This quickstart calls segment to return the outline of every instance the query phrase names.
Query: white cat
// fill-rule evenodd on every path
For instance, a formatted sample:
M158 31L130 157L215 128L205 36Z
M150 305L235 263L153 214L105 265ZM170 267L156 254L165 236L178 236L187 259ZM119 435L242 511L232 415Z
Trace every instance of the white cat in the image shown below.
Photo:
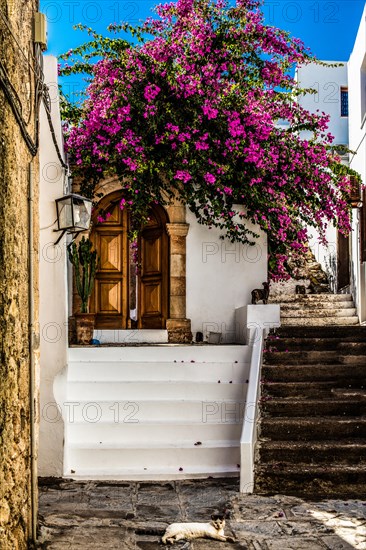
M223 516L213 515L212 517L212 521L208 523L173 523L168 526L161 540L164 545L168 543L173 544L180 540L192 540L198 538L208 538L225 542L235 542L235 539L224 535L225 520Z

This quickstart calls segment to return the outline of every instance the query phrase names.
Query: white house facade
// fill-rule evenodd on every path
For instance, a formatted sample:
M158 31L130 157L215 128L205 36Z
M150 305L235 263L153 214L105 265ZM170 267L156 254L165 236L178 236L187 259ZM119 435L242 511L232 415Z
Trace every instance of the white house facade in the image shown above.
M311 112L323 112L330 116L329 131L335 137L333 145L344 145L348 147L349 138L348 125L348 110L342 107L342 99L348 95L347 65L325 67L314 64L310 64L296 69L296 78L302 88L313 88L317 94L307 94L299 98L298 102L306 109ZM329 246L324 246L319 242L317 232L309 226L310 246L316 258L321 264L328 277L332 291L337 292L350 286L349 273L346 273L345 280L340 279L338 260L339 256L338 248L339 242L342 238L334 226L328 225L326 235ZM328 62L334 66L340 63L335 61ZM310 137L310 133L304 132L304 138ZM348 156L344 158L344 162L348 163ZM344 246L350 246L347 241Z
M79 303L76 295L71 264L67 260L67 235L57 243L55 201L71 191L63 154L57 78L57 59L45 56L45 79L51 94L51 127L45 109L41 114L40 155L40 321L41 347L39 476L65 476L77 479L169 479L228 475L241 476L241 491L252 492L259 383L263 341L266 331L280 324L279 304L251 305L251 291L267 281L267 242L262 232L253 247L221 240L218 231L200 225L186 208L176 202L165 208L153 206L149 222L140 237L141 266L136 274L127 237L128 214L118 207L122 194L118 180L111 178L100 183L100 204L112 213L106 222L98 223L95 214L90 236L100 259L90 305L97 319L91 345L75 345L73 325ZM330 129L336 144L349 146L357 155L344 156L344 161L360 173L366 183L366 53L366 23L364 13L349 64L329 68L311 65L297 69L297 78L302 86L317 89L318 95L306 95L299 101L310 111L320 110L330 114ZM352 235L346 240L331 225L328 229L328 247L320 246L314 233L310 243L315 256L327 273L333 293L352 293L361 323L366 320L365 272L366 250L366 202L364 193L353 210Z
M92 302L97 322L94 333L94 345L77 346L69 339L70 325L78 304L74 294L71 265L67 260L67 235L57 244L55 200L70 192L63 158L57 155L47 118L43 111L40 140L41 160L40 205L41 227L40 304L41 360L41 411L39 475L110 479L167 479L213 475L242 475L242 490L252 490L254 432L243 425L245 417L252 426L256 408L256 397L248 408L247 397L257 395L263 330L279 324L279 305L251 305L251 291L267 280L267 247L265 235L261 234L254 247L235 244L220 239L219 231L200 226L193 215L179 204L168 208L154 207L150 225L142 235L140 244L144 258L137 282L130 273L131 266L124 214L119 208L120 186L116 180L103 181L103 203L111 206L112 216L103 224L94 223L90 234L100 259ZM56 143L62 152L56 58L45 56L45 78L51 94L51 115Z
M365 5L353 50L347 65L349 88L349 148L357 154L350 154L349 165L361 175L363 184L366 185L366 143L365 138L366 126L366 10ZM365 191L363 191L361 208L354 212L352 242L352 271L354 275L354 286L360 320L362 322L366 321L366 204L366 198Z
M325 67L311 64L297 69L296 77L303 88L313 88L318 92L314 95L308 94L299 99L300 104L311 112L320 111L330 115L329 130L334 136L334 145L344 145L353 152L342 156L343 162L361 174L363 185L366 181L366 145L365 140L366 78L366 56L365 49L366 31L364 10L355 43L349 61L338 66ZM309 232L312 236L310 243L311 249L327 274L332 292L350 292L353 296L360 322L366 321L365 266L365 199L364 193L353 201L352 218L352 232L347 239L329 224L327 231L328 247L318 242L317 234L310 228ZM336 61L326 61L333 65L340 64Z

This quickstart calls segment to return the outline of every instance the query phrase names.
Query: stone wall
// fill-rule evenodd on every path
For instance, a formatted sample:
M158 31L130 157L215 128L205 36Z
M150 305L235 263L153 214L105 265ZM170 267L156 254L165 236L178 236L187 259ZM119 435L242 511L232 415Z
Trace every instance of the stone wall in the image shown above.
M317 261L311 249L295 262L290 260L289 265L292 270L294 276L287 281L271 282L270 287L270 291L269 302L278 302L281 298L281 296L295 294L297 286L304 287L304 294L312 294L331 293L328 275L323 269L321 264Z
M34 270L35 324L37 328L38 292L38 165L37 156L33 157L26 145L2 87L0 85L0 355L0 549L5 550L25 549L30 547L31 527L30 424L30 377L28 285L28 182L29 165L32 161L35 191L33 211L34 215ZM34 138L34 91L32 28L33 15L37 6L36 0L0 0L0 53L1 67L6 70L9 81L14 88L20 100L22 115L27 123L27 132ZM38 338L35 333L35 371L38 363Z

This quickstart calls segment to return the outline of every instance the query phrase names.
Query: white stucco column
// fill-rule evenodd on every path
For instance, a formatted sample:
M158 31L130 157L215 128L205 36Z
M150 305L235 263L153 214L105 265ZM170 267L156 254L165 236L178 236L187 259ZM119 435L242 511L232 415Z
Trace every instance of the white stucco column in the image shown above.
M55 200L64 194L64 171L56 153L45 111L42 104L40 115L40 195L39 199L40 211L40 315L40 426L38 471L40 476L62 476L64 426L53 395L53 384L55 377L67 365L67 293L65 236L58 245L53 246L59 234L54 232L56 215ZM63 151L60 120L57 75L57 58L52 56L44 56L45 83L48 85L51 99L51 116L60 151Z

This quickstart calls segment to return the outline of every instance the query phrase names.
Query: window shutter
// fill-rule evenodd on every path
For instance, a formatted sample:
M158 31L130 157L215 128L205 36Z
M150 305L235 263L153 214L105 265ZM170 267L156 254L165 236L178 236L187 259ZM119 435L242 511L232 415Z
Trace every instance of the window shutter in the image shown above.
M341 87L341 117L347 117L349 116L348 107L348 88L344 87Z

